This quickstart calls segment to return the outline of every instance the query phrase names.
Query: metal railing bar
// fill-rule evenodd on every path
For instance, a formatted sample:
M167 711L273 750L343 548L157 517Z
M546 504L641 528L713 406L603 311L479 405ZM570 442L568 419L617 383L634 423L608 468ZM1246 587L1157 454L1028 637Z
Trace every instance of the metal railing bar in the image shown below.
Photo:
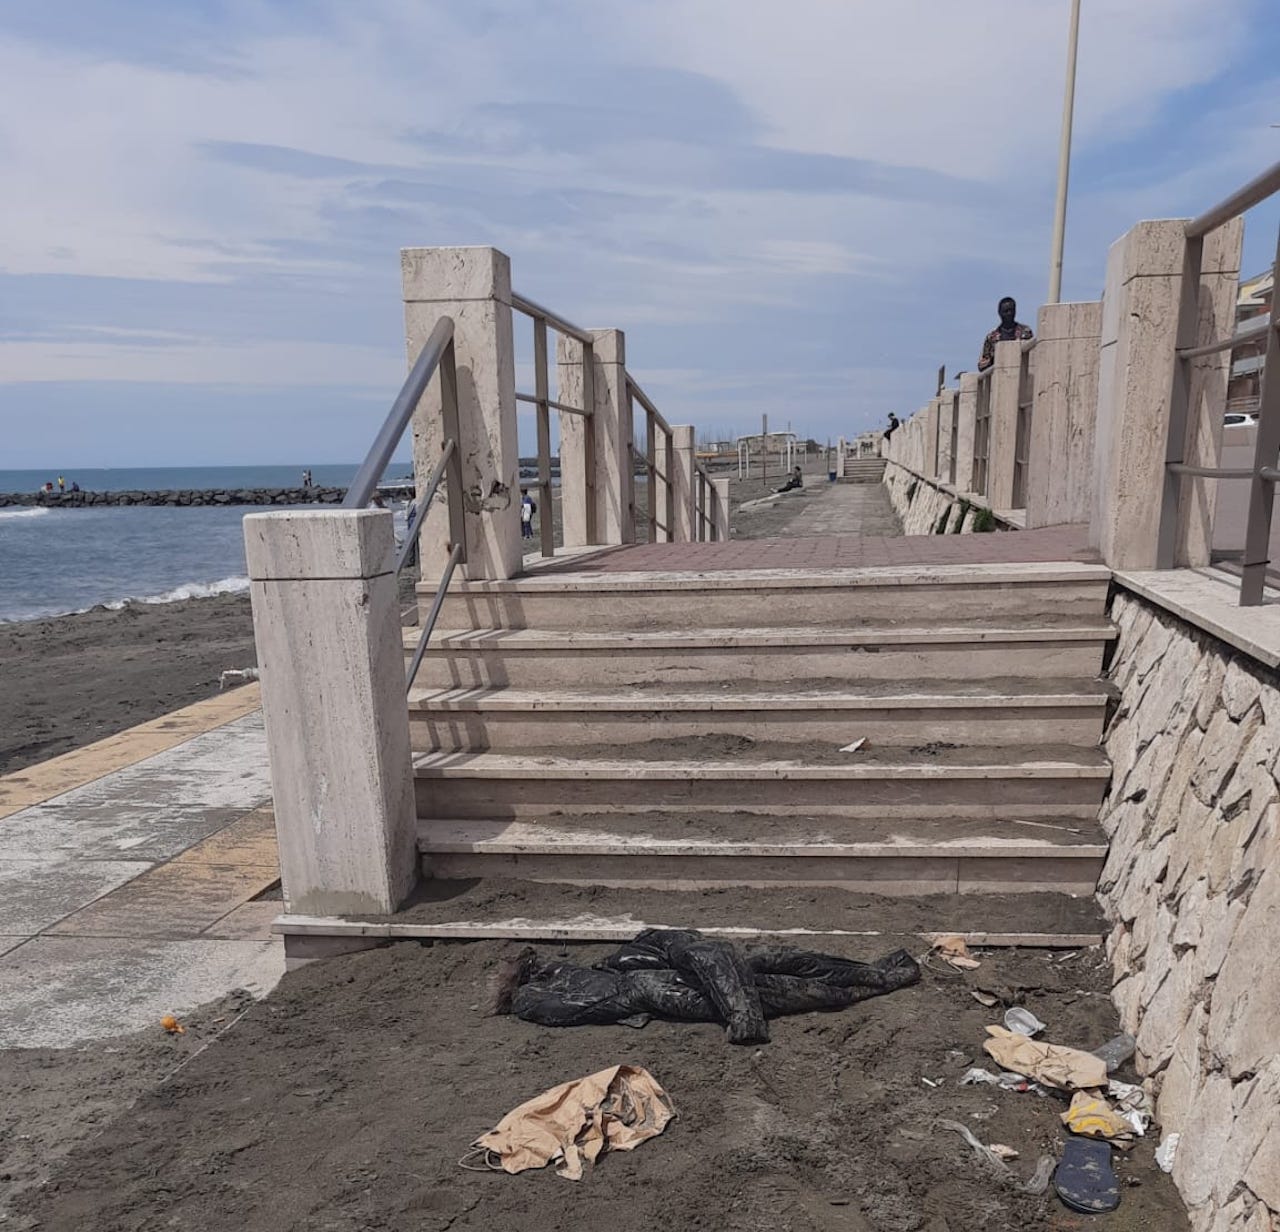
M1251 339L1264 336L1272 326L1269 316L1263 315L1246 322L1231 335L1204 345L1188 348L1179 348L1176 353L1180 359L1187 360L1218 353L1232 348Z
M447 565L438 587L426 620L421 627L422 630L406 675L405 689L406 695L411 687L425 652L429 638L433 630L443 604L453 574L463 554L463 544L455 543L452 547Z
M441 454L425 486L424 493L415 496L416 505L414 514L407 527L405 537L396 557L395 570L397 574L402 571L413 552L418 534L452 455L456 448L456 442L451 438L444 442Z
M1259 477L1264 481L1273 483L1280 482L1280 469L1272 467L1261 467L1256 472Z
M547 326L545 321L537 318L533 324L534 335L536 426L538 469L541 504L539 508L539 538L543 558L554 556L554 534L550 464L550 428L548 403L549 399L549 364Z
M361 509L368 506L379 480L389 464L418 403L453 339L454 323L451 317L443 316L436 323L395 400L366 457L347 491L342 507Z
M647 412L654 417L657 425L666 436L670 437L672 432L670 426L651 400L631 375L626 373L626 382L632 394Z
M1200 238L1280 190L1280 162L1277 162L1238 190L1187 224L1185 233L1189 239Z
M540 319L558 332L574 338L585 344L591 344L594 340L590 333L534 301L512 291L511 304L513 308L535 319Z
M545 405L551 409L584 417L590 417L592 412L582 407L577 407L562 403L556 400L548 398L542 399L530 394L516 393L516 401L536 405Z
M1038 338L1033 338L1029 339L1025 339L1021 341L1021 354L1027 354L1034 350L1038 343Z
M1257 472L1252 468L1220 468L1194 465L1180 462L1171 462L1166 465L1168 470L1175 474L1201 478L1234 479L1251 479Z

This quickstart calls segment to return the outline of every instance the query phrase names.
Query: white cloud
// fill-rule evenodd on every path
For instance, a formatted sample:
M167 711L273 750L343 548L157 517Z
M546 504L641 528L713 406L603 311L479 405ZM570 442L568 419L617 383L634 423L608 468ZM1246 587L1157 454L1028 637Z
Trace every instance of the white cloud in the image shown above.
M823 415L843 415L854 400L876 411L907 381L898 362L833 329L825 350L787 317L862 286L867 302L914 285L934 294L938 270L962 260L1034 295L1045 264L1066 34L1067 0L794 0L782 10L761 0L649 0L637 5L501 0L484 8L414 0L335 1L302 9L267 4L237 6L221 68L207 72L0 37L0 79L14 104L0 109L6 209L0 236L0 272L191 282L228 295L305 276L282 333L305 338L323 296L329 338L341 304L355 323L376 297L394 300L395 247L420 243L496 243L513 255L517 285L586 325L619 325L647 338L688 335L670 354L630 347L638 372L681 371L662 393L686 418L754 416L791 392ZM395 348L244 338L234 310L213 327L160 317L149 324L99 322L95 339L34 336L0 344L0 379L181 381L191 383L394 385L401 372ZM1201 0L1085 0L1076 147L1082 158L1147 125L1186 87L1216 78L1251 36L1258 5L1204 5ZM769 151L737 178L698 177L699 161L740 140L691 111L685 147L676 139L612 137L613 112L595 107L598 74L625 69L695 73L770 150L865 162L922 171L898 197L807 182L805 161L786 162L768 184ZM1156 164L1150 184L1088 182L1077 173L1069 231L1069 266L1084 260L1101 275L1105 245L1137 216L1170 212L1171 197L1212 199L1260 166L1259 117L1275 91L1263 81L1241 112L1209 117L1187 139L1214 153L1187 170ZM210 156L210 144L284 147L369 167L291 175ZM524 107L551 99L573 103L559 130L532 134ZM919 336L929 356L948 350L947 328L905 313L898 333ZM390 196L387 179L409 186L403 199Z

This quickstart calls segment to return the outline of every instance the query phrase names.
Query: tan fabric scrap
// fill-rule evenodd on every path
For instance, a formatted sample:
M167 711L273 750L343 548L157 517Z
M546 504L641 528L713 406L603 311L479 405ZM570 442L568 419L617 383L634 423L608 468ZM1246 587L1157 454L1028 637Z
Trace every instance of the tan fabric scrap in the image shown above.
M1048 1086L1064 1090L1088 1089L1107 1086L1106 1064L1093 1054L1032 1039L999 1026L990 1026L986 1029L991 1037L985 1042L984 1049L1002 1068L1034 1079Z
M616 1065L583 1078L561 1084L518 1106L472 1145L497 1154L505 1171L512 1174L556 1162L557 1175L577 1181L604 1151L628 1151L661 1132L676 1114L668 1096L644 1068Z

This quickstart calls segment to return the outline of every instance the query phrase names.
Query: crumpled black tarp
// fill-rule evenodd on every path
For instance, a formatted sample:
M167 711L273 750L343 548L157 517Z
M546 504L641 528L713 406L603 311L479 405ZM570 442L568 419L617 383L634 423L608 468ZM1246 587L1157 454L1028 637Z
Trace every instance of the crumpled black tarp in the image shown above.
M789 947L771 947L744 955L730 942L711 940L692 930L646 929L593 967L541 959L529 948L499 974L493 1010L546 1026L600 1025L619 1022L642 1027L650 1018L722 1024L731 1043L754 1044L769 1041L766 1019L816 1010L833 1010L916 983L920 977L919 965L902 949L869 964Z

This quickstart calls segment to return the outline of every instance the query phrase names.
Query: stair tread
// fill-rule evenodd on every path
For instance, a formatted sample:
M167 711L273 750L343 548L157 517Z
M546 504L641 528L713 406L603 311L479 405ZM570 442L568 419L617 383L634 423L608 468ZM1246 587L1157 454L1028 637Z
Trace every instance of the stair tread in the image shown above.
M1104 703L1110 693L1101 681L1011 680L922 682L918 681L874 680L859 683L803 681L791 686L774 682L762 685L739 681L717 689L676 687L662 681L623 687L528 689L503 686L456 687L412 690L408 697L409 709L547 711L578 710L640 712L687 710L753 711L821 708L847 710L905 708L1095 707Z
M792 757L777 758L713 757L645 758L641 746L627 746L631 758L575 756L527 750L520 753L430 751L416 754L414 762L417 777L601 779L905 779L1058 778L1107 779L1111 769L1101 749L1056 746L995 749L975 746L939 751L936 756L900 747L849 755L849 761L822 761ZM697 741L680 742L696 748Z
M817 646L1000 643L1034 643L1046 641L1113 641L1117 632L1109 623L1037 617L1033 623L1003 626L981 624L936 626L876 624L852 627L790 627L621 631L565 630L501 627L435 631L427 651L491 649L526 651L566 648L594 650ZM402 633L407 650L416 646L421 631L415 626L407 626Z
M1108 586L1112 575L1105 566L1076 562L1022 562L1011 564L988 564L738 569L710 570L592 571L574 568L568 562L557 568L548 565L515 578L500 580L454 581L449 593L461 596L504 594L686 590L745 590L756 592L777 589L811 588L844 590L880 586L902 587L951 585L966 586L1000 585L1015 586L1051 582L1092 582ZM418 582L418 593L435 596L436 584Z
M1098 859L1106 855L1106 840L1097 824L1074 822L1015 822L916 820L854 824L856 837L837 836L830 820L768 817L734 814L700 818L616 814L604 817L559 818L534 821L421 819L418 824L418 845L425 853L475 853L541 855L651 855L891 857L931 855L940 858L990 857L999 858L1058 857Z
M741 936L780 935L806 946L807 938L902 937L956 933L976 944L1085 945L1098 943L1109 930L1092 895L1075 897L1065 893L1031 892L1016 895L942 894L891 897L820 886L766 888L726 887L712 890L620 889L485 876L456 881L430 880L423 884L418 899L392 916L353 915L346 919L287 915L276 923L277 931L303 935L434 936L623 941L648 926L697 928L710 935Z

